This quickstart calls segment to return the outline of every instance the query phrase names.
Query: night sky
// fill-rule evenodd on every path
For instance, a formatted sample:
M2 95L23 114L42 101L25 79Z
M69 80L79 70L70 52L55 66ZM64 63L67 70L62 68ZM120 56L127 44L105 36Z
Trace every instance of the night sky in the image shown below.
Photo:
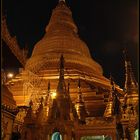
M132 67L137 81L138 81L138 70L139 66L138 59L139 55L138 40L138 9L139 9L137 0L101 0L66 0L67 5L69 6L73 14L73 18L79 30L79 35L81 39L85 41L89 48L92 56L102 67L105 75L108 79L110 72L114 78L115 82L123 88L124 82L124 58L122 52L125 46L129 53L130 58L132 63ZM2 3L3 8L2 10L3 14L6 14L7 20L7 24L10 32L12 36L16 36L19 44L21 48L27 46L29 51L29 56L30 56L34 46L43 36L45 32L45 28L49 21L51 14L52 10L57 4L59 0L35 0L37 1L29 0L3 0ZM20 63L18 62L16 58L11 52L3 41L2 52L2 68L7 71L11 71L16 72L17 68L21 67Z

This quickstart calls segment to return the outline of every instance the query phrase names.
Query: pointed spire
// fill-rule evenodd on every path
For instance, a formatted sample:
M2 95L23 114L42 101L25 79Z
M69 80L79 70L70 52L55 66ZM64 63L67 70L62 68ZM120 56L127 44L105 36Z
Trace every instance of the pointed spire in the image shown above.
M137 87L137 83L134 76L132 69L131 63L129 58L128 53L126 49L126 47L123 52L124 53L125 61L125 77L126 75L125 80L125 84L124 88L127 93L129 94L129 93L134 91L137 90L138 86Z
M60 61L60 70L63 70L64 68L64 59L63 54L61 54Z
M78 87L80 90L81 86L80 79L79 77L78 83Z
M83 103L82 93L81 90L81 86L80 79L79 77L78 84L78 98L77 102L82 103Z
M48 93L50 93L50 81L48 81Z
M68 80L68 94L70 91L70 84Z
M85 122L85 118L87 114L85 107L84 101L82 96L81 87L80 78L78 81L78 95L77 100L75 106L79 120L83 123Z
M60 58L59 71L60 71L59 76L59 81L62 82L64 81L64 60L63 53Z
M111 118L113 116L114 110L114 95L113 97L114 89L114 82L112 77L110 74L110 83L111 87L109 96L107 105L106 106L105 112L104 113L104 117L107 118Z
M126 72L125 77L126 75L125 84L125 88L124 86L125 92L125 93L123 101L121 107L121 122L125 122L125 125L127 121L127 124L130 128L131 127L136 125L138 116L136 109L136 105L137 106L139 101L138 92L138 87L137 82L136 82L132 71L131 64L126 47L124 51L123 51L125 58L125 68ZM131 121L132 120L134 121ZM130 126L129 125L130 123Z
M114 92L115 88L115 83L113 78L110 72L110 79L111 91Z
M67 92L64 79L64 58L62 54L60 58L59 69L60 73L59 74L59 80L56 93L56 99L55 97L52 101L52 103L49 108L49 112L48 121L50 121L56 119L69 120L70 118L70 96Z
M66 88L64 80L64 59L63 55L61 55L60 60L60 64L59 69L60 73L59 74L59 81L57 89L57 91L61 93L64 92L65 92Z

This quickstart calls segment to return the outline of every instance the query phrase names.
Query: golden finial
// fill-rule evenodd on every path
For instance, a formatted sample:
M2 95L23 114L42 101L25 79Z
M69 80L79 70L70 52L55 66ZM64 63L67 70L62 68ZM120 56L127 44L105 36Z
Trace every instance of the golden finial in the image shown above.
M111 91L114 91L115 90L115 86L113 78L110 72L110 79Z
M83 103L83 101L81 89L81 84L80 79L79 77L78 84L78 98L77 102L82 103Z
M60 71L59 80L64 80L64 60L63 53L60 58L60 64L59 69Z
M64 60L63 53L60 58L60 61L59 66L60 64L59 69L60 73L59 74L59 82L57 88L58 93L59 92L63 92L67 89L66 88L64 80Z
M70 86L70 82L68 80L68 92L69 94Z
M124 53L125 61L125 84L124 89L126 93L127 91L127 95L128 94L133 91L136 90L137 90L138 86L137 87L137 83L134 76L132 69L131 63L129 58L127 49L125 48L123 52Z
M79 77L78 84L78 85L79 90L81 86L80 79Z
M48 94L50 91L50 79L48 82Z
M85 122L85 118L87 114L85 107L84 101L82 96L81 87L80 79L79 77L78 84L78 96L75 106L79 120L82 122Z
M110 74L110 82L111 88L109 96L107 105L106 106L105 112L104 113L104 117L107 118L111 118L113 116L114 110L114 95L113 97L114 89L114 82L112 77Z

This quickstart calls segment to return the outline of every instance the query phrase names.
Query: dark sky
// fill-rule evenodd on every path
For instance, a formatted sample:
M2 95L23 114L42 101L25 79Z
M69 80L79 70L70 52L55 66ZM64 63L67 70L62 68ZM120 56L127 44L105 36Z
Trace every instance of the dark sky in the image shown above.
M138 56L139 58L138 49L138 11L139 9L137 0L76 0L66 0L67 5L69 6L73 14L73 18L79 30L79 34L81 38L85 41L89 48L92 56L103 68L105 77L109 77L110 72L114 78L115 82L122 87L124 83L124 60L122 51L125 46L128 49L135 77L138 81ZM7 14L7 22L9 30L12 35L16 36L21 48L25 47L27 44L29 51L29 57L31 53L34 46L43 36L45 32L45 28L49 21L51 15L52 9L58 4L58 0L10 0L3 0L2 3L3 8L2 12ZM7 71L16 71L16 68L21 67L15 56L14 56L3 41L2 51L2 55L3 61L2 67Z

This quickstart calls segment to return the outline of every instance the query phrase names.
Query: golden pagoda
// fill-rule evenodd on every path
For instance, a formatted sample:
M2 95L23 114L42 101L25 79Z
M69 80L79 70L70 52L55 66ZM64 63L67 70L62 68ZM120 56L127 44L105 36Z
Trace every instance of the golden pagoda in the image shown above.
M103 114L104 109L101 112L100 107L105 108L104 97L103 93L110 91L110 82L107 78L103 76L103 71L101 66L96 62L92 58L89 51L88 47L85 42L80 39L78 35L78 30L72 18L72 14L70 10L64 1L60 1L56 7L53 11L51 16L50 21L46 28L46 32L43 38L35 45L33 50L32 55L27 61L25 67L13 80L9 82L9 88L13 93L15 98L18 105L28 105L31 98L35 98L44 94L44 98L47 90L46 84L51 80L52 92L57 90L57 84L59 76L58 67L59 69L59 60L62 53L65 59L65 81L66 85L70 82L70 95L73 101L76 100L78 91L75 82L78 83L79 77L81 82L81 88L86 105L89 110L88 111L91 115L93 114L97 116ZM117 90L122 93L124 91L116 85ZM91 108L95 105L96 108L95 111ZM93 101L94 97L98 100ZM95 93L98 92L98 94Z
M84 41L82 41L78 35L78 29L72 18L72 13L64 0L60 0L56 7L53 11L48 25L46 27L45 34L43 37L34 47L31 57L27 59L24 67L15 78L7 82L8 89L12 92L17 105L20 109L17 115L15 123L18 127L21 135L21 140L112 140L128 139L133 140L135 131L138 129L138 115L136 108L138 105L138 95L137 84L135 84L130 63L126 62L126 79L125 90L121 89L116 83L110 84L110 80L103 76L103 72L102 68L91 56L88 47ZM134 114L130 115L129 111L133 109ZM135 124L128 121L132 119ZM115 112L116 108L118 109L116 114Z

